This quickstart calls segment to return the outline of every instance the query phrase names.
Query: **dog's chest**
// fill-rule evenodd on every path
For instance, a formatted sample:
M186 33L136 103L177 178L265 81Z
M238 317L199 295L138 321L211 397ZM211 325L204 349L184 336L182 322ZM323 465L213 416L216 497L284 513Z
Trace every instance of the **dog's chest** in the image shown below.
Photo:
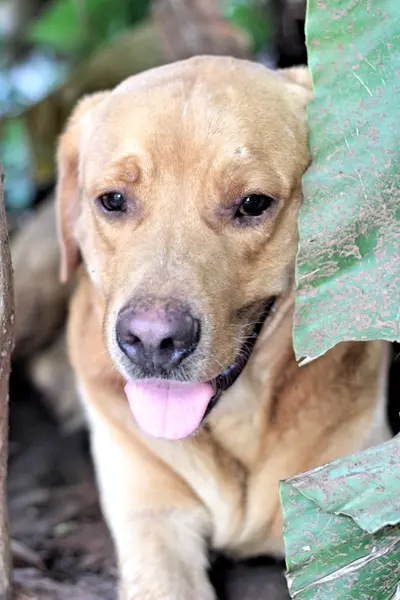
M209 459L213 459L213 465L210 471L210 487L218 492L210 494L207 489L202 490L203 501L213 516L214 532L212 543L215 548L240 556L246 556L267 553L281 554L283 550L280 534L281 527L278 491L279 471L278 458L274 452L275 434L270 430L266 436L265 425L265 410L250 410L240 414L240 418L233 413L225 416L224 427L214 430L208 427L208 437ZM228 431L235 434L227 437Z
M250 473L245 470L237 472L237 476L226 485L230 493L226 494L221 493L218 502L207 506L213 514L214 532L212 543L215 548L237 557L246 557L267 554L283 554L283 544L281 538L281 521L278 491L278 479L272 460L270 465L265 464L263 469Z

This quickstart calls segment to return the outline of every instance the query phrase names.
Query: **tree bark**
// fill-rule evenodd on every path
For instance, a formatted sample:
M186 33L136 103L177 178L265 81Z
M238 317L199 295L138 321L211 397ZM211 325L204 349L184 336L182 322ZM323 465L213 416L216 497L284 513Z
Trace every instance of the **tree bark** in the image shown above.
M0 166L0 600L11 600L11 557L7 503L7 485L8 439L8 407L10 360L13 347L14 314L13 303L12 272L10 252L3 194L3 173Z

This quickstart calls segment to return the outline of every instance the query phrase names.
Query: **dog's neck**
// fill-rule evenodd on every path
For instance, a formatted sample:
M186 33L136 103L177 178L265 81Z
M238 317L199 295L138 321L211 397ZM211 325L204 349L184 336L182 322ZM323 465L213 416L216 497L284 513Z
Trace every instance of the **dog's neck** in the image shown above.
M255 382L263 389L271 387L271 380L276 378L277 372L284 368L287 369L288 360L294 360L292 337L294 306L294 285L283 295L278 297L271 312L266 321L260 334L251 357L243 373L243 380L251 379L253 387Z
M293 349L292 338L294 303L294 287L289 292L277 299L274 310L269 316L261 332L251 357L242 374L232 387L223 394L219 403L209 417L209 423L215 436L233 445L228 450L235 455L238 443L227 434L227 430L234 429L240 439L240 431L244 432L242 437L247 440L246 445L240 449L241 460L249 465L256 461L260 451L260 444L268 441L267 431L276 419L279 411L280 391L285 385L287 381L295 378L299 368L296 362ZM249 426L252 432L249 437Z

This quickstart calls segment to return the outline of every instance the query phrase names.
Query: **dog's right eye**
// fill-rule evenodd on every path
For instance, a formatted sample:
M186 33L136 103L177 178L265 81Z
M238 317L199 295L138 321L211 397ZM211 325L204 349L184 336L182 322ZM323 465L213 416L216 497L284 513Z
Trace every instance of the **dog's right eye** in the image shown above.
M98 197L98 201L101 206L105 211L110 212L125 212L126 208L126 201L124 197L121 193L117 192L109 192L104 194L103 194Z

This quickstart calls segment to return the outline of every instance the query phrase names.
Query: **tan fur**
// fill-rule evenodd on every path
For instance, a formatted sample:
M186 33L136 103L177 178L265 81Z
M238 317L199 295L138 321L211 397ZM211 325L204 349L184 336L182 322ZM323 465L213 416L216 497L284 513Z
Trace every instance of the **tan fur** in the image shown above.
M44 402L57 422L59 427L63 433L71 433L84 428L85 422L82 406L77 393L74 377L67 354L67 348L65 330L64 328L54 342L48 347L33 355L28 362L28 369L29 375L37 390L41 393Z
M31 219L27 220L13 237L11 241L11 251L13 266L16 322L14 358L27 360L28 373L35 386L42 394L51 411L56 418L63 432L70 432L81 428L83 424L82 411L67 355L65 336L65 323L69 300L73 287L73 280L69 286L60 284L59 275L59 249L56 231L56 217L54 196L50 196L43 204Z
M54 341L64 324L72 285L66 286L61 285L59 279L59 253L55 225L56 219L54 201L54 197L50 196L30 220L21 227L11 240L11 249L14 279L14 289L16 321L14 358L27 358L45 346Z
M296 220L301 197L301 176L308 164L305 107L311 96L309 75L303 70L273 73L260 66L235 59L202 57L157 69L127 80L113 92L82 104L60 142L58 200L64 274L72 274L80 252L84 260L79 285L72 302L69 326L70 353L89 422L103 509L115 541L121 580L121 600L211 600L216 597L206 577L207 545L237 557L283 552L278 481L359 449L387 436L384 412L385 346L382 342L340 344L320 359L299 369L292 353L293 274L297 240ZM177 442L149 438L137 429L122 388L132 369L115 342L116 313L127 300L138 293L188 299L204 319L199 353L188 361L187 372L191 379L209 380L234 359L256 313L241 314L241 308L274 295L278 297L274 312L269 316L247 366L235 384L226 391L197 434ZM227 208L235 199L257 190L280 200L259 226L239 229L232 224ZM106 190L122 190L129 199L129 211L122 219L104 216L94 199Z

